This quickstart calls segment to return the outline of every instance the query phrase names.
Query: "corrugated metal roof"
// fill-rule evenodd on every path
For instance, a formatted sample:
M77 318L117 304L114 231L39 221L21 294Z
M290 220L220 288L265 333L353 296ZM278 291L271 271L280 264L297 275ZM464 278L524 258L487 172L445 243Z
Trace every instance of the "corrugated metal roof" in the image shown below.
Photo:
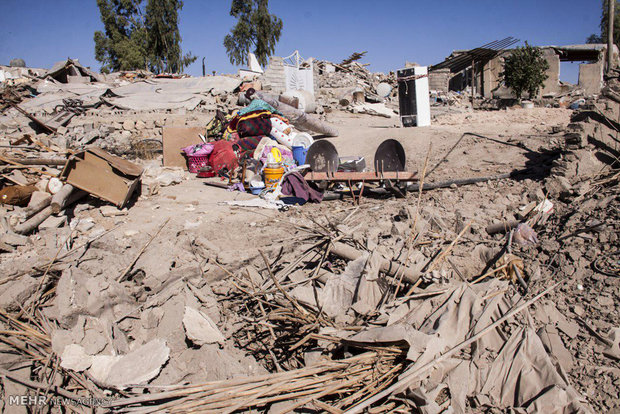
M496 40L471 50L460 52L453 56L448 57L447 59L440 63L430 67L430 71L445 68L449 68L451 72L458 72L472 65L472 61L480 62L489 60L496 56L499 52L519 42L519 40L512 37L508 37L501 40Z

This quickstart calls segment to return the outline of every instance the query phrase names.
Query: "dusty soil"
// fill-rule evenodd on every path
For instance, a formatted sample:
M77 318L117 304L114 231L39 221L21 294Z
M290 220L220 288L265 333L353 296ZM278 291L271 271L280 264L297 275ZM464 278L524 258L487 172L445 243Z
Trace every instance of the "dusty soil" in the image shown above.
M435 166L466 132L480 135L465 137L441 165L427 178L426 182L495 175L530 168L530 173L515 178L423 192L420 215L432 230L428 236L453 240L467 222L472 227L456 246L440 273L441 277L470 279L481 274L485 266L484 252L498 250L505 242L503 235L489 236L485 230L487 225L513 219L522 207L533 201L540 201L547 192L546 184L562 156L559 149L562 138L557 132L569 122L571 110L537 108L531 110L515 109L493 112L470 112L440 116L427 128L402 128L397 126L397 120L336 112L327 114L327 119L339 129L340 137L328 138L342 156L363 155L371 166L375 149L386 138L398 139L406 149L408 169L422 171L425 158L429 153L428 171ZM223 205L228 200L250 200L253 196L207 186L200 179L192 178L178 185L160 188L158 194L140 197L121 217L102 217L96 202L74 210L74 217L94 220L97 230L118 227L82 259L84 271L111 277L118 276L165 220L171 219L135 265L147 276L133 296L160 289L174 270L196 267L217 294L231 287L228 272L236 273L250 263L260 262L259 247L274 258L281 248L294 250L289 241L296 232L295 223L307 223L317 217L338 217L342 214L357 209L360 238L366 240L370 249L379 249L387 256L396 256L395 239L406 237L411 231L405 216L416 213L417 194L408 194L406 199L387 198L379 199L363 198L359 207L354 206L350 198L291 208L284 212ZM570 383L583 394L596 412L618 412L620 396L620 363L602 354L603 344L592 334L592 329L602 335L619 324L620 279L600 274L592 269L592 263L601 254L618 248L618 200L605 200L604 194L590 194L587 217L562 200L554 199L554 213L546 225L539 230L539 243L519 250L531 279L529 292L537 292L555 281L563 283L548 299L564 316L569 327L559 327L561 338L572 357L573 364L565 367ZM31 238L33 244L0 256L1 274L10 275L52 258L71 231L66 228L46 230ZM254 359L228 342L224 348L232 358L215 362L201 375L195 373L185 380L211 380L265 371ZM226 295L220 295L208 313L228 338L239 321L226 312ZM558 238L577 229L597 215L608 221L603 231L582 233L559 242ZM181 366L162 371L158 384L179 379ZM217 352L197 355L193 358L219 358ZM529 311L535 324L539 322L534 308ZM226 363L236 366L228 371Z

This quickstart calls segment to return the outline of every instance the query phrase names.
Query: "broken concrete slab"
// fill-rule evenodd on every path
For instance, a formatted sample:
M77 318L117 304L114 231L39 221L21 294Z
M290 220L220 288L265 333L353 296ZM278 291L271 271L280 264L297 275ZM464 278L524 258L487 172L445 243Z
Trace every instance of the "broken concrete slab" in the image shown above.
M61 367L79 372L81 372L91 367L93 360L93 356L86 353L84 349L81 345L75 344L70 344L64 348L64 350L60 357L61 359Z
M128 210L126 209L120 209L114 206L108 205L104 205L106 206L101 206L99 210L102 216L107 217L124 216L128 214Z
M170 350L166 345L166 341L159 339L155 339L145 344L135 348L127 354L122 356L108 357L94 357L92 366L89 372L98 383L117 388L123 388L130 385L135 385L144 384L158 375L162 367L168 359L170 354Z
M198 345L217 343L223 343L225 339L221 332L212 320L206 315L192 307L186 306L183 318L183 323L187 337L194 343Z
M61 227L65 225L66 223L67 217L63 215L57 216L51 215L38 226L38 230L52 229Z
M30 239L26 236L13 233L6 233L1 236L0 237L0 242L5 243L11 246L24 246L28 243Z

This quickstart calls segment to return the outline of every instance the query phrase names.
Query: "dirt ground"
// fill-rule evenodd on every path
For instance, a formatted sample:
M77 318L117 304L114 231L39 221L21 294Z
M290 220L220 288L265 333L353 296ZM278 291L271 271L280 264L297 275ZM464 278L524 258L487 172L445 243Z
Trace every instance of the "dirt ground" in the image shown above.
M355 211L354 224L347 224L366 241L369 250L377 249L389 257L397 256L397 239L406 237L412 231L405 217L416 214L417 193L408 193L405 199L363 197L357 207L351 198L293 207L285 211L229 206L226 201L255 199L252 195L215 188L192 176L179 184L160 188L157 194L140 196L122 215L103 217L99 208L103 203L92 202L74 210L73 217L85 222L91 220L96 225L79 236L87 239L101 230L114 230L98 242L81 258L81 272L115 279L164 222L165 226L133 267L143 272L143 279L134 275L135 286L129 289L132 296L149 298L177 277L181 279L195 272L201 274L206 285L194 286L217 296L207 309L209 315L227 338L232 337L239 320L226 303L226 291L232 289L230 273L236 274L249 264L260 262L259 248L269 257L276 257L280 250L293 251L299 224L325 219L335 220ZM559 149L563 130L570 121L572 111L567 109L537 108L527 110L519 108L490 112L477 111L441 115L428 128L403 128L398 126L398 120L339 112L327 113L326 120L338 128L340 136L327 139L334 144L341 156L362 155L371 166L375 149L384 139L393 138L401 142L406 152L408 169L421 172L428 153L428 172L463 138L450 155L425 179L426 183L502 174L528 169L529 173L512 178L427 191L422 194L419 213L429 228L427 254L433 255L433 237L453 240L467 222L471 228L453 249L435 284L442 285L441 277L470 280L483 272L485 252L497 250L505 243L504 234L489 235L485 230L488 225L514 219L521 208L549 193L548 184L553 170L562 159ZM532 318L529 323L538 324L536 309L548 302L554 304L566 320L559 328L561 338L573 362L565 367L569 382L584 396L595 412L620 412L620 363L602 354L603 345L593 332L602 334L619 325L620 278L601 275L590 268L594 257L618 245L617 202L597 205L605 198L595 198L589 213L611 209L615 211L615 222L608 222L606 230L557 241L569 229L565 225L573 215L570 205L556 199L552 218L538 230L539 244L518 248L530 279L529 292L538 292L557 280L562 283L552 295L528 311ZM201 359L204 371L192 370L190 376L182 377L183 364L168 364L154 383L163 385L177 381L207 381L266 372L265 367L229 340L221 349L183 351L181 341L178 352L196 352L183 360L187 366ZM71 234L72 228L43 230L32 238L32 245L19 247L15 252L0 255L0 272L8 277L50 260ZM160 335L175 336L173 322L167 327L162 319ZM148 338L147 333L135 333L135 338Z

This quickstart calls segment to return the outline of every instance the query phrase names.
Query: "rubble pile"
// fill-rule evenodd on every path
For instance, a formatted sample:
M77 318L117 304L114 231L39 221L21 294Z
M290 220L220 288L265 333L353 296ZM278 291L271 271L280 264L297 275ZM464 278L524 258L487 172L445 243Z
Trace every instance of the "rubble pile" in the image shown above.
M397 113L398 104L396 75L393 71L388 74L370 72L365 65L356 61L340 65L325 61L318 61L320 92L318 98L330 109L342 109L355 113L364 113L387 117L394 117Z
M486 123L526 125L517 136L489 136L461 129L477 112L451 114L427 134L442 150L429 149L426 159L405 159L403 145L391 138L379 143L373 161L355 153L368 144L355 132L355 146L342 158L328 137L337 137L342 131L300 107L299 97L270 95L237 77L159 77L136 71L103 78L70 59L37 78L20 83L31 88L2 94L0 170L0 382L4 396L21 395L45 398L44 412L62 411L70 400L75 411L164 412L482 412L607 412L619 409L620 335L616 306L620 298L617 140L619 108L612 88L603 98L580 102L566 126L550 122L551 107L531 116L523 109L492 112ZM328 108L392 117L397 99L395 74L373 74L357 61L339 65L319 61L321 87L316 99ZM468 95L437 97L463 103ZM472 178L458 173L464 169L480 173ZM452 127L454 140L443 138ZM3 397L2 411L12 409ZM480 159L465 158L475 150Z

